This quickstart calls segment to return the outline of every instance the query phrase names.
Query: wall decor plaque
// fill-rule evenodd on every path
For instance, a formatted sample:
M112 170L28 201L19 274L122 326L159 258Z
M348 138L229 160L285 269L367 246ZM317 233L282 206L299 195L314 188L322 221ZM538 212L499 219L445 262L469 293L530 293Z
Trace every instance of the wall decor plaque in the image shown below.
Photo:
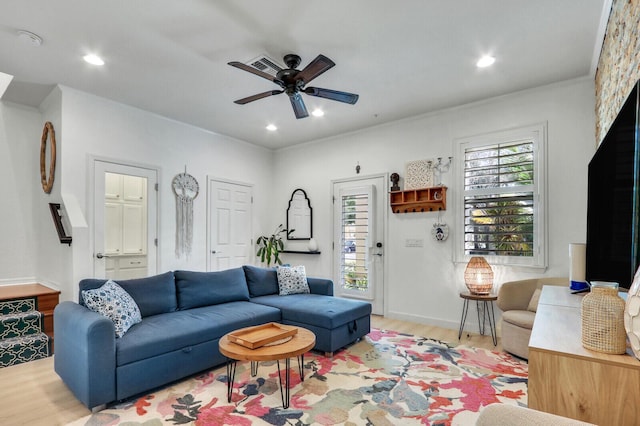
M426 188L434 185L434 160L418 160L416 161L411 161L406 163L405 184L405 190Z

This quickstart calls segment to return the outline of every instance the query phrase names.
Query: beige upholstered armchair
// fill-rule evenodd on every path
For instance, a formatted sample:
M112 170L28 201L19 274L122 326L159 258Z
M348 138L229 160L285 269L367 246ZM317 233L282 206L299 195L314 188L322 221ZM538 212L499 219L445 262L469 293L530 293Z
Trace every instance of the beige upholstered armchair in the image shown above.
M528 360L528 345L534 320L541 288L545 285L561 285L569 287L569 278L540 278L515 281L503 283L498 292L497 305L503 311L501 325L503 350Z

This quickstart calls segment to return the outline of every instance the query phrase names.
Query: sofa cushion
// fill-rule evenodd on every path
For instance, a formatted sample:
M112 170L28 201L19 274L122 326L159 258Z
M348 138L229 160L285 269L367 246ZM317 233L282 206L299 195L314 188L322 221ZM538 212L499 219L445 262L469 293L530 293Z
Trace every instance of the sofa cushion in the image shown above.
M279 291L279 295L306 294L310 293L309 284L308 286L305 267L302 265L291 267L283 266L277 267L277 274Z
M116 281L134 300L138 306L142 317L171 312L177 310L177 300L174 276L173 272L167 272L165 273L140 279L120 280ZM107 281L103 279L84 279L79 283L80 291L80 304L85 304L82 295L82 291L97 288L104 284Z
M122 337L133 325L138 323L142 320L139 308L134 300L125 290L112 280L109 280L99 288L90 290L83 291L83 297L87 307L91 310L100 314L108 318L114 323L115 329L115 333L118 338Z
M249 294L243 268L235 268L227 270L215 272L174 271L178 298L178 309L182 310L236 301L249 301Z
M239 301L185 310L146 318L129 331L124 337L116 342L116 365L121 366L133 362L173 351L182 349L186 351L191 347L201 343L217 339L227 333L237 329L272 322L281 322L281 312L275 308L243 301Z
M535 317L535 313L527 310L513 310L504 312L502 316L502 320L511 324L524 328L528 329L532 329Z
M314 294L296 294L285 296L274 295L251 298L252 302L275 307L281 310L283 320L304 324L311 324L331 330L357 319L371 314L371 304L367 302Z
M279 290L278 283L277 273L275 268L264 268L248 265L244 265L243 267L249 291L250 297L257 297L266 295L277 294Z
M541 293L541 289L540 288L536 288L530 300L528 305L527 310L532 312L536 312L540 297Z

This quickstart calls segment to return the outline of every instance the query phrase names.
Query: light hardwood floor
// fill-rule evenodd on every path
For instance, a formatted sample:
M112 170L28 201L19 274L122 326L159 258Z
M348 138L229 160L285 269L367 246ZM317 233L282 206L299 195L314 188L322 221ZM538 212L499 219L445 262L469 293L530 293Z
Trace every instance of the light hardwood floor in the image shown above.
M79 402L67 388L53 370L53 357L45 359L0 369L0 424L14 426L20 425L43 426L64 425L88 415L90 411ZM420 324L386 318L378 316L372 316L372 327L403 332L424 337L428 337L456 344L458 331ZM493 346L490 336L482 336L465 331L460 343L472 346L498 351L502 350L500 339L497 348Z

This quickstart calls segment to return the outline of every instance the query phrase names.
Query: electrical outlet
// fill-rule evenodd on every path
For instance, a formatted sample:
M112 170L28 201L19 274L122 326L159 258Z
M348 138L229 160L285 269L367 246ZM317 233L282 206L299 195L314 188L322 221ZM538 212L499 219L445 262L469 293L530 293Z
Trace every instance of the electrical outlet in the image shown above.
M423 247L424 241L423 239L406 239L405 244L406 247Z

